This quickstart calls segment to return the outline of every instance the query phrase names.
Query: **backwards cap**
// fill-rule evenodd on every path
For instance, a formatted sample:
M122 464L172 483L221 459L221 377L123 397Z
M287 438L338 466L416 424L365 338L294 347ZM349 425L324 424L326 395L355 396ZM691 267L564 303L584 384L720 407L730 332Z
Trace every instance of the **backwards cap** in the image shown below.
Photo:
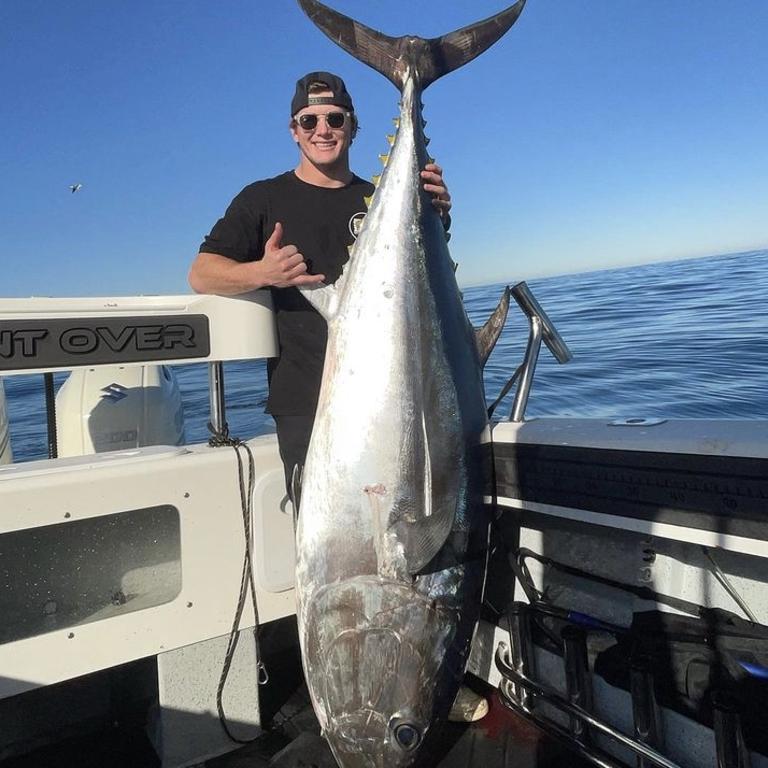
M342 79L332 73L319 71L309 73L297 81L296 90L291 103L291 116L295 115L302 109L308 106L319 104L323 105L327 104L342 107L350 111L354 111L352 100ZM323 96L309 95L309 85L314 82L320 82L328 85L327 90L331 91L333 96Z

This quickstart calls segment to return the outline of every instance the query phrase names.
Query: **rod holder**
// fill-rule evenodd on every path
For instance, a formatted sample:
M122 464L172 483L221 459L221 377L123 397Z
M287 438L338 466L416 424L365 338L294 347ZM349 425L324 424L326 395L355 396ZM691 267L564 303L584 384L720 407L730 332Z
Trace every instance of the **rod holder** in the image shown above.
M508 628L510 639L510 661L517 672L524 676L533 676L534 660L533 656L529 606L521 602L515 602L510 607L507 613ZM531 709L533 704L533 697L525 687L511 680L511 692L521 706L527 710Z
M582 629L573 625L567 625L561 630L561 635L564 645L564 657L567 697L570 703L578 706L588 712L593 712L593 694L589 669L586 632ZM589 740L589 731L587 726L581 718L570 715L570 731L577 740L585 742Z
M210 410L210 425L217 434L222 434L227 430L225 396L224 371L222 362L211 362L209 365L209 388Z
M632 659L630 665L630 688L632 704L635 737L641 742L661 751L663 747L663 741L661 719L655 693L655 687L651 659L646 656L639 656ZM650 768L654 765L643 757L638 755L636 762L637 768Z
M741 718L732 695L716 691L712 698L713 714L717 761L717 768L750 768L751 762L748 749L745 742L741 725Z
M534 296L525 282L520 282L511 288L511 294L529 321L529 337L521 374L513 404L510 421L519 422L523 421L542 341L561 365L572 360L572 354L551 320Z

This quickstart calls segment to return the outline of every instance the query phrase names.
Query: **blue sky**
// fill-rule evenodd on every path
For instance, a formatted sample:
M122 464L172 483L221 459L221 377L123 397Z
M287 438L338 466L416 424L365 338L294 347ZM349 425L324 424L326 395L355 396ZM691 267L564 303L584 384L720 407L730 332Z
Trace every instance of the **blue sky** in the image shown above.
M432 151L442 164L454 199L452 252L463 284L485 283L654 261L768 247L768 3L764 0L529 0L522 17L504 39L477 60L433 85L424 96ZM186 271L203 236L243 185L295 166L296 154L286 128L294 80L312 69L330 69L344 76L364 127L353 148L353 168L364 177L377 172L398 97L391 83L338 49L311 24L292 0L67 0L7 0L0 5L0 90L3 106L0 127L1 296L187 293ZM333 7L387 33L435 36L502 10L506 0L334 0ZM75 181L84 185L75 195L68 188Z

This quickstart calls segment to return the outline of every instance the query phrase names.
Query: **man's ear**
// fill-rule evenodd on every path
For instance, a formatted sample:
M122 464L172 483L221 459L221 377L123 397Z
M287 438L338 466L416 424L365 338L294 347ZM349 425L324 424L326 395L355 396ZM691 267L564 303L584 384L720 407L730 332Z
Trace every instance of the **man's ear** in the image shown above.
M298 144L299 142L296 127L296 122L292 117L288 124L289 131L294 142Z

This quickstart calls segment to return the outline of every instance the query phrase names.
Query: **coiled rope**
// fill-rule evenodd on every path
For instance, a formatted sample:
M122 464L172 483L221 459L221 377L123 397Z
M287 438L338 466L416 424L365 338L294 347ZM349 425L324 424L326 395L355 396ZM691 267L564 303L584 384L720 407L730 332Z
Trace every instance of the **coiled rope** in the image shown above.
M240 495L245 543L245 549L239 596L216 695L216 702L219 720L228 738L237 744L249 744L259 737L248 739L241 739L233 735L229 727L223 704L223 694L239 639L238 630L246 602L248 590L250 589L255 622L253 629L254 643L259 686L268 683L269 675L261 658L258 633L260 627L253 571L253 558L251 537L253 492L255 483L255 464L252 452L248 444L236 437L231 437L226 422L222 430L216 430L210 422L207 427L211 433L208 443L210 447L233 447L237 460L238 483ZM245 480L243 451L247 458L248 476Z

